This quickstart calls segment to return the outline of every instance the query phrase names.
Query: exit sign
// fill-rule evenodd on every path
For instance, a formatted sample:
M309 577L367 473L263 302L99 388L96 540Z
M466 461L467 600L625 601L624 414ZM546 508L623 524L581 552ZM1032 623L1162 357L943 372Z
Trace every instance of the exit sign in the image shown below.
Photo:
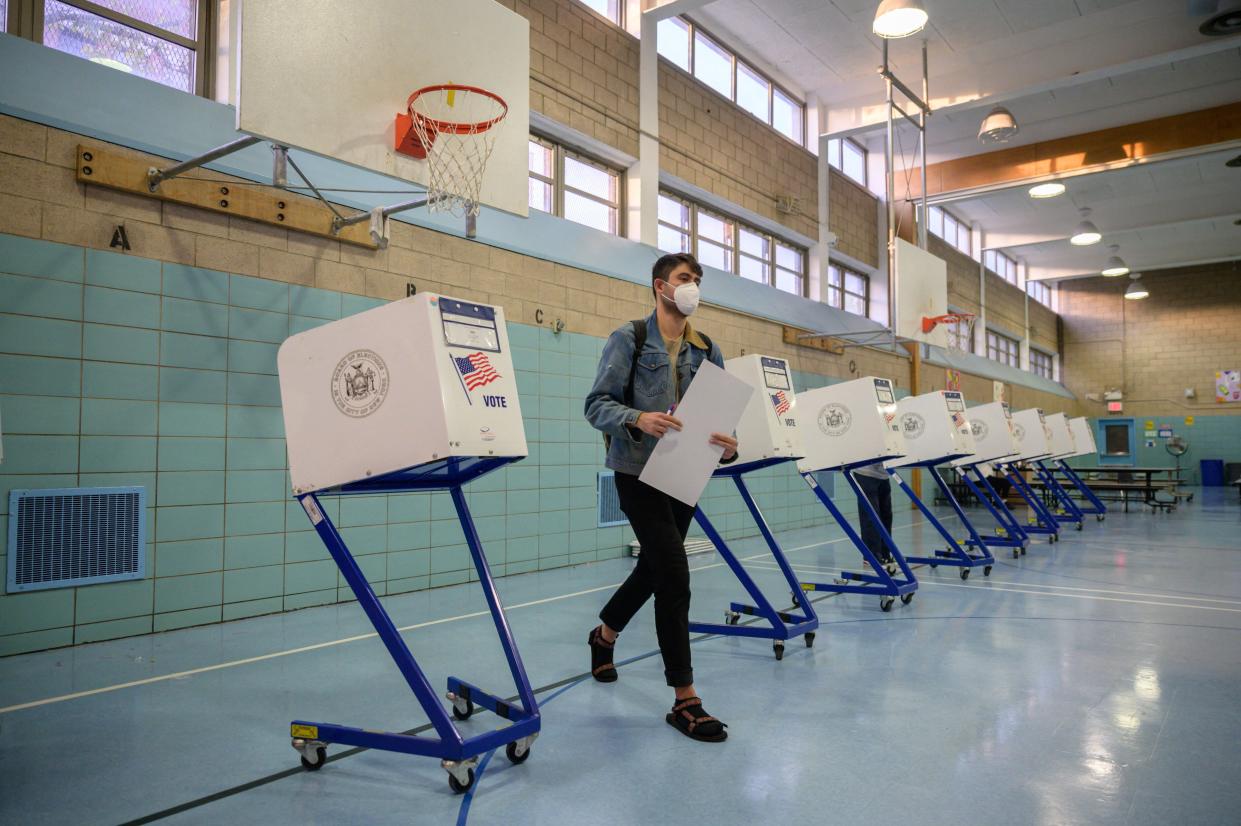
M1107 402L1107 411L1110 413L1118 413L1122 412L1123 408L1123 403L1119 401Z

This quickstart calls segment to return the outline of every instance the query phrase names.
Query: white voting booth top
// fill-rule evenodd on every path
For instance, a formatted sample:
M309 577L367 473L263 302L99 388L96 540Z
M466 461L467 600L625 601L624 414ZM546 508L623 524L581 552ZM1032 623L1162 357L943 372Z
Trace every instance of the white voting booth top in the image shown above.
M1053 452L1051 444L1050 434L1045 423L1043 411L1039 408L1030 408L1012 414L1013 431L1019 445L1020 450L1015 460L1026 461L1033 461L1049 457Z
M758 354L751 354L727 360L724 365L727 372L741 379L756 389L744 411L736 430L739 447L739 463L743 465L774 458L799 458L805 455L798 419L798 402L792 386L791 372L786 360Z
M1071 431L1066 415L1061 412L1044 416L1044 421L1050 436L1051 458L1066 458L1076 454L1076 448L1075 439Z
M1006 402L999 401L976 406L969 408L966 413L975 445L974 455L952 461L953 466L960 467L1005 460L1016 455L1019 451L1012 429L1009 409Z
M300 494L399 471L450 457L525 457L528 451L502 308L425 292L290 337L279 347L278 367L293 492Z
M799 397L800 418L804 423L802 434L805 455L798 463L799 472L831 470L883 461L905 455L905 445L897 421L897 407L892 380L873 377L865 377L803 392Z
M959 391L938 391L902 398L897 403L899 426L905 442L905 456L884 463L889 469L929 463L937 464L972 455L975 451L963 397Z
M1072 456L1097 456L1097 449L1092 429L1086 417L1076 417L1068 421L1074 437L1076 451Z

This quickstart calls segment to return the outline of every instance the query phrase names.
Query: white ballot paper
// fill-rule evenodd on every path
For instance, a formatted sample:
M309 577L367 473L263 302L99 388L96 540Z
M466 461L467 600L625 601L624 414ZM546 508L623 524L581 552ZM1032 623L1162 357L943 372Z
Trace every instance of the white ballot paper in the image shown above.
M638 479L643 482L691 506L695 506L718 464L724 448L708 443L712 433L731 434L738 424L754 390L753 386L704 359L686 393L672 414L683 423L681 432L669 430L658 442ZM745 446L739 444L739 451L745 451Z

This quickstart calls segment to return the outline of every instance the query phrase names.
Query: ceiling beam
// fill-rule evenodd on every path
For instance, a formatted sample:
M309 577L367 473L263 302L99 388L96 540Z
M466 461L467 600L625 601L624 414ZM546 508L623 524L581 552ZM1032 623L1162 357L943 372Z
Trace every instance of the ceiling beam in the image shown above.
M958 191L1038 180L1050 180L1104 164L1131 163L1153 156L1241 140L1241 101L1204 110L1140 122L928 165L926 178L928 196L941 196ZM910 198L919 195L921 188L919 170L910 169Z
M657 20L661 20L688 13L710 4L714 0L644 0L642 4L643 16Z

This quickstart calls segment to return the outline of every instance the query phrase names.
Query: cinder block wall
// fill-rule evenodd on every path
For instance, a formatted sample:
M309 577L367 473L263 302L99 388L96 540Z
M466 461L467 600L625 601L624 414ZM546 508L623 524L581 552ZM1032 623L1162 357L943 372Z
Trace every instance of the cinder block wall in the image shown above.
M830 230L838 235L837 250L876 268L880 265L879 257L884 245L880 242L878 230L878 200L869 191L833 168L829 168L828 209Z

